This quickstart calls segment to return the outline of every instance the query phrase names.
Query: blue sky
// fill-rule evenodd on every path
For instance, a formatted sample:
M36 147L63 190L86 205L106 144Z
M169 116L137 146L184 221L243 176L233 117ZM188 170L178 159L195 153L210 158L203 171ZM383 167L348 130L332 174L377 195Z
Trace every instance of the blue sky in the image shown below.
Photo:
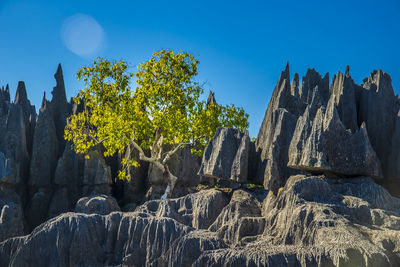
M313 67L322 74L329 72L331 77L339 70L344 71L346 66L350 64L350 73L358 84L375 69L381 68L391 75L396 93L400 90L400 0L372 1L219 1L43 1L0 0L0 85L10 84L12 98L19 80L25 81L31 102L38 108L45 90L48 98L55 83L53 76L58 63L62 63L68 98L76 94L83 86L76 81L76 72L81 66L90 64L95 56L111 59L123 59L129 62L133 67L148 59L154 51L161 49L185 50L194 53L200 60L198 81L205 82L206 93L212 88L218 102L225 104L233 103L243 107L250 115L250 134L256 137L274 86L286 61L290 62L291 74L298 72L302 77L308 68ZM97 50L84 55L71 51L66 44L64 36L66 25L75 17L92 18L101 35ZM87 38L81 38L83 44L89 38L95 39L93 30L88 33Z

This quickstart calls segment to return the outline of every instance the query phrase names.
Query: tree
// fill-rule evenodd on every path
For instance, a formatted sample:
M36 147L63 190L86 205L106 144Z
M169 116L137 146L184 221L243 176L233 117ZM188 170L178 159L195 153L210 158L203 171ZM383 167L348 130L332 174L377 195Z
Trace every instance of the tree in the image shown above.
M111 156L118 152L122 157L121 168L118 175L120 179L130 179L130 167L136 167L140 164L133 156L133 151L138 150L140 160L150 162L160 169L168 178L168 185L162 199L170 196L178 178L168 170L168 160L183 146L189 144L193 145L192 153L201 155L206 144L211 140L217 128L221 126L244 129L248 127L248 116L243 109L230 105L225 106L214 103L207 105L205 101L200 100L203 89L195 79L199 62L192 54L187 53L162 50L154 53L150 60L138 66L136 74L128 73L128 66L124 61L112 62L99 58L89 67L83 67L77 72L78 80L83 80L85 86L73 100L79 104L82 100L84 104L83 111L71 116L65 130L65 139L73 142L75 152L88 155L88 151L102 144L105 156ZM136 89L131 90L131 79L136 76ZM162 147L170 147L169 151L163 152Z

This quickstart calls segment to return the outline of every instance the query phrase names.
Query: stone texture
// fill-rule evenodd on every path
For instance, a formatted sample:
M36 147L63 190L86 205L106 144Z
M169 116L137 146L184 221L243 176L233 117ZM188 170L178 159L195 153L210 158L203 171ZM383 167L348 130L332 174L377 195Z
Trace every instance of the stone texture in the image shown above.
M62 68L60 63L54 76L56 81L56 85L52 91L52 99L50 103L50 107L52 110L52 115L55 126L59 146L58 150L60 154L64 149L65 144L64 135L64 129L66 125L67 119L69 117L71 108L67 101L64 82Z
M13 202L10 202L2 206L0 217L0 242L10 238L24 235L24 224L23 211L20 205Z
M239 182L246 182L248 174L249 143L250 141L248 131L243 133L236 129L222 127L224 128L218 128L213 139L210 142L205 149L201 166L199 171L199 175L214 178L220 178L233 180Z
M320 107L316 113L313 120L310 119L312 107L306 109L305 114L299 118L289 151L289 159L288 166L299 169L315 173L332 173L341 176L371 176L377 178L381 178L382 174L380 162L369 141L364 123L354 134L347 130L341 121L336 108L334 94L324 112Z
M331 178L299 175L290 177L284 187L276 195L271 191L268 195L261 198L262 204L257 200L261 197L249 191L237 190L217 209L213 208L221 202L220 196L229 196L217 190L210 190L188 195L182 198L147 202L135 211L126 213L114 212L107 215L71 213L65 213L39 226L30 235L9 239L0 244L0 266L26 266L27 261L32 266L82 265L87 266L303 266L397 266L400 262L399 250L400 246L400 199L392 197L388 192L369 178ZM199 210L209 210L200 216L196 215Z
M81 213L92 214L97 214L106 215L111 213L112 212L117 211L121 211L121 210L115 198L105 195L93 195L95 196L86 197L79 199L77 203L76 202L75 212Z
M296 81L293 82L294 87L293 89L290 83L289 65L287 64L286 68L281 74L277 84L272 95L255 143L255 152L258 158L254 183L263 184L265 188L276 190L283 185L287 178L291 175L298 172L287 167L288 157L288 152L291 138L295 129L296 122L300 114L301 106L299 99L300 92L297 92Z
M14 177L15 182L19 183L26 179L28 173L29 159L28 149L26 135L26 126L24 120L23 110L21 106L13 104L11 104L6 118L5 123L4 131L1 135L0 151L3 151L5 158L7 158L14 167L13 173L19 177Z
M331 90L331 94L335 99L336 108L340 119L346 129L350 129L354 133L359 127L357 117L357 109L356 102L357 104L356 93L356 86L348 71L344 76L340 71L335 77L335 78L332 82Z
M31 105L27 95L25 84L23 81L19 81L15 96L14 103L22 108L23 118L25 129L25 134L28 151L31 152L32 147L34 130L36 123L37 116L35 106Z
M358 117L360 122L365 122L369 138L372 146L376 152L382 164L382 169L385 177L389 178L388 173L390 172L388 167L389 163L389 157L391 150L391 143L393 136L397 112L395 104L396 100L390 76L386 73L380 70L371 73L369 77L365 79L362 85L363 89L361 95Z
M261 218L261 205L255 196L251 193L241 190L235 190L228 205L225 206L209 229L210 231L219 233L222 237L226 244L238 244L243 237L254 236L261 234L264 230L263 226L263 218Z
M192 227L199 229L206 229L213 223L229 200L225 194L218 190L207 190L201 192L184 196L179 198L167 200L152 200L137 208L136 211L148 213L158 217L169 217Z
M52 181L57 162L58 154L58 142L56 130L52 117L51 111L48 107L48 102L44 97L34 134L33 142L32 155L30 165L30 172L28 184L32 186L49 186Z

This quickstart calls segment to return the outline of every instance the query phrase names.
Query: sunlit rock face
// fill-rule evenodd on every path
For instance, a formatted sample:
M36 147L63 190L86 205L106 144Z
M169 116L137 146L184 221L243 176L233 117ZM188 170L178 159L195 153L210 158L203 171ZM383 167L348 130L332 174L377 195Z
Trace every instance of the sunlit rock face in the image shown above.
M256 141L257 162L255 179L266 188L274 191L285 185L286 179L297 171L346 177L369 176L377 179L395 194L400 194L399 167L399 153L400 127L399 116L400 102L393 89L390 76L381 70L375 71L360 85L355 84L350 75L349 66L344 75L340 72L334 76L330 87L328 73L323 78L313 69L308 70L299 87L299 79L296 73L291 84L288 65L279 79L272 96Z
M5 266L23 266L28 262L36 266L77 265L90 266L285 266L397 266L400 262L400 212L399 207L400 199L392 197L386 190L367 177L353 178L330 178L314 176L297 175L290 177L278 194L261 190L240 189L232 191L211 189L173 199L149 201L138 207L135 212L113 212L107 215L74 213L65 213L40 225L30 234L0 243L0 265ZM80 200L77 210L84 211L110 212L110 207L107 197L97 196Z
M236 129L221 127L223 128L218 128L214 137L209 143L205 149L202 161L202 164L199 171L199 175L211 178L218 178L236 181L242 183L247 182L248 174L249 146L250 140L248 130L243 133Z

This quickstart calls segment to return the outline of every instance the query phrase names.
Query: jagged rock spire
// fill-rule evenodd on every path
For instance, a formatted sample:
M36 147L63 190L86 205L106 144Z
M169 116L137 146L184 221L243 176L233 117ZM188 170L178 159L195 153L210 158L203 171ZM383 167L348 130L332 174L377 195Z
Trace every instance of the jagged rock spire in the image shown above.
M43 96L40 110L42 110L46 109L47 102L46 97L46 93L44 90L44 95Z
M54 77L56 80L56 85L53 89L52 94L52 102L59 102L57 103L63 102L67 103L66 93L65 90L65 86L63 77L63 73L62 69L61 64L59 64L56 73L55 72Z
M60 145L59 150L60 154L64 149L65 144L64 135L64 130L66 123L68 117L70 113L70 107L67 101L62 68L60 63L54 76L56 80L56 85L53 89L52 94L52 99L50 103L51 109L51 115L53 118L56 130L58 140Z
M208 97L206 106L208 107L209 105L216 104L216 101L214 95L214 91L213 93L210 89L209 95Z
M350 68L348 64L346 67L346 71L345 74L346 76L350 76L349 72Z
M18 84L14 101L14 103L19 104L25 103L28 102L28 101L25 84L23 81L19 81Z
M6 99L5 100L9 102L10 102L10 95L9 84L7 84L6 87L5 91L6 95Z

